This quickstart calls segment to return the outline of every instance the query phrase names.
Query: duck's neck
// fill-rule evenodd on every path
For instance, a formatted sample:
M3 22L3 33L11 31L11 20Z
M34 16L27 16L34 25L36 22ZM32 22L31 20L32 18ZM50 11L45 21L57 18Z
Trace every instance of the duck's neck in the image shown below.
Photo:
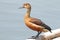
M26 18L30 18L30 15L31 9L32 8L28 9L27 10L25 17Z

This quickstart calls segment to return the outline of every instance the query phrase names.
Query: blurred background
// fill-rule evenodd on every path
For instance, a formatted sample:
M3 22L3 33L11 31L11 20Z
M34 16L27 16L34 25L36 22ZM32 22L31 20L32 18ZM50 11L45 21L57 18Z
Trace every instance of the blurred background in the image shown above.
M23 3L27 3L26 2L30 3L32 7L31 14L32 17L39 18L40 19L52 28L53 30L56 29L60 28L60 0L0 0L0 40L26 40L26 38L28 38L34 35L36 35L37 32L31 30L27 27L26 26L24 23L24 16L26 12L26 9L17 9L23 5Z

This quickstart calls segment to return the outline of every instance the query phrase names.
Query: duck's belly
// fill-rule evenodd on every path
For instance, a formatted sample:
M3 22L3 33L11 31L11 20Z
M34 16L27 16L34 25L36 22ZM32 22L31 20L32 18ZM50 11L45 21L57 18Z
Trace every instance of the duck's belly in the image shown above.
M26 24L25 22L26 26L35 31L40 31L41 33L43 29L30 22L26 22Z

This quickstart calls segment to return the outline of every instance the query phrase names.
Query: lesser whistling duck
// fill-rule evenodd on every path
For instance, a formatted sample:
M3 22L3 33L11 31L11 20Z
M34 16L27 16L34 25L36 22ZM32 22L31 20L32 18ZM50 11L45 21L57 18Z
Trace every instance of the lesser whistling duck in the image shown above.
M51 28L40 20L41 19L34 18L30 16L31 9L31 5L29 3L25 3L24 2L23 7L20 8L26 8L27 10L26 15L25 13L24 21L27 27L28 27L33 30L38 32L38 34L33 38L37 38L41 32L45 32L50 31L51 33Z

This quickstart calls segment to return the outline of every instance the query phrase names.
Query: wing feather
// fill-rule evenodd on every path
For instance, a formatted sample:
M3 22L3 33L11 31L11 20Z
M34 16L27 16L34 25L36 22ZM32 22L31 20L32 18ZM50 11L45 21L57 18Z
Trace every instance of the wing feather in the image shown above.
M46 29L49 29L47 30L51 31L51 28L40 20L41 19L31 18L30 22L43 27Z

